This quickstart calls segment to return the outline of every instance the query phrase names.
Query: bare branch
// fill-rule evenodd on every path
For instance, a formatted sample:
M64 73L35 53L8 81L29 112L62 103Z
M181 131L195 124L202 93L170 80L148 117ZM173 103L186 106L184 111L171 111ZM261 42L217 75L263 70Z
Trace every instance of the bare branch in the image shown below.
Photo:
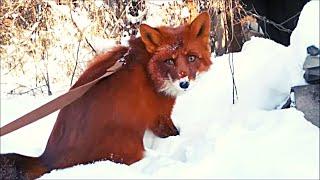
M70 7L70 16L73 24L76 28L78 32L80 32L81 37L85 37L84 38L94 53L97 54L97 52L92 45L85 36L84 34L80 29L76 23L72 15L72 10Z
M73 84L73 80L75 73L78 63L79 53L80 48L81 40L79 40L78 45L77 51L76 60L74 68L71 79L70 86Z

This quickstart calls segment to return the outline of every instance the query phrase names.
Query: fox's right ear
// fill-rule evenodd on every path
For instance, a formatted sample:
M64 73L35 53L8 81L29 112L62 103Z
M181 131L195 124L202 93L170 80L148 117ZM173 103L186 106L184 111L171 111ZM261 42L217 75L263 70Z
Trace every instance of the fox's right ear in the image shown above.
M192 36L202 40L203 42L207 44L209 43L210 29L210 17L208 13L206 12L202 12L204 13L199 14L193 21L190 25L191 30L191 34Z
M153 53L160 44L161 36L160 32L155 28L153 28L145 24L141 24L140 27L140 32L142 40L144 43L146 48L149 53Z

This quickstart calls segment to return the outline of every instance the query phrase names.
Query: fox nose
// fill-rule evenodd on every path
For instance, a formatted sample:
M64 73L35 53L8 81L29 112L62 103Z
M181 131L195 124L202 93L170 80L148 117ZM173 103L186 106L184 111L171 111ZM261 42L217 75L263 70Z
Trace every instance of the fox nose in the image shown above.
M182 89L187 89L189 86L189 82L187 81L182 81L184 82L180 82L179 85Z

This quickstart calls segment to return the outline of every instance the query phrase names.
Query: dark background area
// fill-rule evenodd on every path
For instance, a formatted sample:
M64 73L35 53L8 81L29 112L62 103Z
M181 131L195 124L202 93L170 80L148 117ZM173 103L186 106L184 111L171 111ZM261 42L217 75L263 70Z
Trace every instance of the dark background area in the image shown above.
M255 9L259 15L263 16L270 20L275 22L275 23L279 24L283 23L282 26L288 29L292 30L296 27L299 17L301 11L303 7L309 0L241 0L246 6L246 10L251 10ZM264 23L264 21L259 20L259 24L262 28L264 33L268 36L273 40L286 46L290 45L290 38L291 32L285 32L278 29L273 25L268 23Z

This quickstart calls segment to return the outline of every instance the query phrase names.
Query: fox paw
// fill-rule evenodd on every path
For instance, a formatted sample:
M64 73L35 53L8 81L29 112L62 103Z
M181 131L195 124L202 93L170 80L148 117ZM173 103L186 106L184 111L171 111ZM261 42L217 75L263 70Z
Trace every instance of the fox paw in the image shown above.
M172 121L171 118L167 117L162 117L158 119L158 120L155 124L151 130L152 130L154 134L162 138L166 138L166 137L179 135L179 131L175 126Z

